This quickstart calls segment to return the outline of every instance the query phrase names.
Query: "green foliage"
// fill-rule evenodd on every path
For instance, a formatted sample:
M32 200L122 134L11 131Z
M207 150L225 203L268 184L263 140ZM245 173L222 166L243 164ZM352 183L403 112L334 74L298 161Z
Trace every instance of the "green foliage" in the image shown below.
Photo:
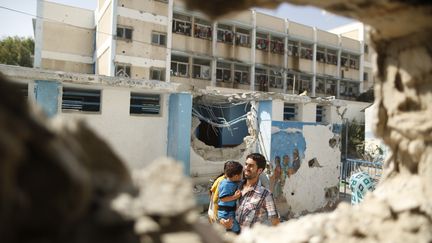
M374 102L374 92L373 88L368 89L366 92L364 92L358 96L356 100L358 101L365 102L370 102L370 103Z
M345 148L347 145L347 157L350 158L362 158L362 149L358 149L365 145L364 144L364 139L365 133L364 124L359 124L355 119L351 121L350 121L346 124L344 124L341 135L342 137L342 154L345 155ZM345 138L346 136L346 130L348 126L348 143Z
M27 67L33 67L34 40L31 38L25 38L16 36L14 37L8 37L4 39L0 40L0 63L11 65L15 65Z

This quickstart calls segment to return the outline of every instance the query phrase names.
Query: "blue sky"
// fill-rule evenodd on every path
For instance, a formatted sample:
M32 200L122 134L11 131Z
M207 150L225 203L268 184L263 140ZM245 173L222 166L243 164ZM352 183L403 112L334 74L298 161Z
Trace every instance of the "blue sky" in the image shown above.
M4 9L2 7L8 8L28 13L32 15L36 15L36 0L0 0L0 38L17 35L20 36L33 37L32 16ZM258 9L261 11L284 18L288 18L289 20L316 27L320 29L326 30L353 22L354 20L334 15L323 10L312 7L302 7L286 4L281 4L278 8L273 10L263 9ZM96 0L51 0L49 1L54 2L90 9L95 9L97 4Z

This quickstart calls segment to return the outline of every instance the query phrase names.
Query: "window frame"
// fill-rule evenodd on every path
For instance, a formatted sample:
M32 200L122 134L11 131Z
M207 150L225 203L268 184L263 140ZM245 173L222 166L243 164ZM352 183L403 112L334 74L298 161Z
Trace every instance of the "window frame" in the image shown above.
M284 103L283 112L283 121L297 121L298 112L298 108L296 104L294 103Z
M133 31L134 31L133 27L129 26L126 26L118 25L116 29L116 38L117 40L132 41L133 39ZM126 31L129 30L130 32L130 38L128 38ZM119 30L121 30L121 34L119 36Z
M167 43L167 34L165 33L154 31L153 31L151 35L151 43L154 45L162 46L166 46L167 45L166 41ZM153 39L154 36L157 36L158 40L157 42L154 42ZM161 44L161 39L162 35L164 38L164 42L165 43Z
M88 113L99 114L101 113L102 99L101 100L102 94L102 90L98 89L92 89L76 87L64 86L63 85L62 89L61 112L64 113L73 112ZM86 106L96 106L96 109L90 109ZM65 97L69 97L68 99Z
M125 63L115 63L115 72L114 76L116 77L131 78L132 76L132 65ZM120 70L117 70L121 67L125 70L123 75L118 75L118 74ZM125 74L127 75L124 75Z
M173 13L172 32L176 34L180 34L188 36L192 36L192 17L190 16L178 13ZM178 17L188 18L188 20L179 18L175 18ZM177 28L176 29L177 23L179 28ZM182 30L178 29L180 28L184 29ZM183 24L183 26L179 26L182 24ZM189 28L184 28L187 27Z
M165 69L161 68L151 67L150 70L150 80L165 81ZM158 72L159 74L157 79L153 78L153 74Z
M154 117L158 117L162 116L162 104L161 106L162 100L162 95L160 94L150 93L130 92L129 115L132 116L139 116ZM146 100L146 98L150 98L150 102L152 98L158 102L153 102L156 108L157 106L157 113L147 112L143 111L139 112L136 109L136 107L143 107L140 109L144 109L146 104L136 104L138 99L139 100Z

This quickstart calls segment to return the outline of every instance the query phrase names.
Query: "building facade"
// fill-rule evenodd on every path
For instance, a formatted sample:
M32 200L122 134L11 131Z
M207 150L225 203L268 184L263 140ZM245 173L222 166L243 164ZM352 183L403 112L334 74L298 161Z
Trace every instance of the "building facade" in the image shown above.
M187 10L181 1L165 0L136 1L132 0L99 0L96 12L38 0L38 16L44 17L37 20L35 34L36 38L35 66L47 69L78 72L110 76L123 76L135 79L156 80L189 84L200 89L214 87L256 91L266 91L289 94L307 93L309 97L322 97L333 96L340 99L353 100L372 83L372 77L367 38L345 32L329 32L252 10L246 11L234 16L213 22L200 13Z

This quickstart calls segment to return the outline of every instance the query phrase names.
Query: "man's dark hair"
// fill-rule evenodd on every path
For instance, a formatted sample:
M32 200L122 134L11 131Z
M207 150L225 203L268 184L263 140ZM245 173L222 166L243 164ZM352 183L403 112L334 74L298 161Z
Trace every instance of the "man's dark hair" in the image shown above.
M264 156L262 154L258 153L253 153L249 154L246 158L246 159L250 159L249 158L255 161L257 165L258 169L260 168L264 170L266 166L266 160Z
M239 162L235 161L229 161L225 163L224 168L225 175L230 178L231 177L242 173L243 169L243 167Z

